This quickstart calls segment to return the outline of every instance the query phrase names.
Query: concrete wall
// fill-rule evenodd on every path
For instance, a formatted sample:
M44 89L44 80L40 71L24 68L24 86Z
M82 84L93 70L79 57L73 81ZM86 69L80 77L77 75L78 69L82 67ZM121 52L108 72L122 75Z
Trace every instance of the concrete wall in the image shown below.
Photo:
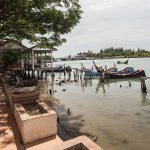
M76 149L81 150L104 150L100 147L87 137L85 136L79 136L79 137L69 140L54 146L55 147L51 147L52 150L78 150Z
M24 144L26 144L43 138L51 136L57 134L57 119L56 112L46 106L46 104L42 103L40 103L40 105L46 112L46 113L30 116L27 114L25 110L21 104L15 104L14 107L15 111L15 115L16 121L22 137Z

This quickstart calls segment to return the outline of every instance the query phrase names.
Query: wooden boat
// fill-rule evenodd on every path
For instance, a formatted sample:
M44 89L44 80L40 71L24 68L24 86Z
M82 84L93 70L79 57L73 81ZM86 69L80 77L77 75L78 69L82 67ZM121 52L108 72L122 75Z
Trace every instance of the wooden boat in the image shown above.
M99 74L102 74L102 67L98 67L93 60L93 63L96 69Z
M99 74L102 74L103 70L105 72L117 72L118 70L115 64L114 65L114 66L108 69L107 68L105 65L105 69L102 69L102 67L98 67L93 60L93 63L96 69Z
M113 79L124 78L133 78L146 77L145 72L145 71L141 69L142 70L137 70L135 71L133 67L126 67L126 68L120 71L116 72L109 72L105 73L109 76L109 78Z
M86 79L99 79L100 78L100 74L98 72L91 70L87 70L89 69L85 70L84 69L84 73L83 78Z
M99 79L100 78L100 74L96 71L91 70L93 69L88 69L85 67L84 66L81 62L81 64L83 72L83 78L86 79Z
M127 60L123 62L119 61L117 61L117 64L128 64L129 59L127 59Z
M65 72L63 71L69 72L70 71L71 73L72 70L70 66L58 65L53 66L52 70L50 65L47 66L49 67L44 68L48 71L46 72L53 72L51 71L56 72Z

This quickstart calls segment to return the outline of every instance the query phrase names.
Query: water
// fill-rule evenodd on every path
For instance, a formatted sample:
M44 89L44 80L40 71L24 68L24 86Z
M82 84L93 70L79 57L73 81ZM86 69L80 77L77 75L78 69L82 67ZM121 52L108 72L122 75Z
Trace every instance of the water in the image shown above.
M79 130L83 133L90 133L98 137L96 143L106 150L150 150L150 141L149 143L150 135L150 80L146 81L148 92L149 93L145 94L141 93L140 83L139 79L121 79L119 80L111 80L108 82L102 83L97 80L81 81L74 83L67 84L63 86L54 85L54 89L57 91L53 96L59 99L58 103L66 108L70 108L72 113L68 121L70 126L73 126L75 130ZM129 61L129 65L132 66L136 69L144 69L147 76L150 76L150 68L149 66L150 58L130 58ZM86 60L82 61L78 61L58 62L54 64L62 64L69 65L76 68L81 68L81 62L88 68L92 68L93 65L91 60ZM95 60L96 64L101 66L107 65L108 68L113 66L113 65L118 60L112 59L107 59L103 60ZM122 69L126 67L126 65L118 65L117 68ZM48 94L49 83L47 84L46 89ZM56 74L56 80L60 75L61 74ZM65 92L61 91L66 88ZM119 59L123 61L127 59ZM130 88L129 83L132 83Z

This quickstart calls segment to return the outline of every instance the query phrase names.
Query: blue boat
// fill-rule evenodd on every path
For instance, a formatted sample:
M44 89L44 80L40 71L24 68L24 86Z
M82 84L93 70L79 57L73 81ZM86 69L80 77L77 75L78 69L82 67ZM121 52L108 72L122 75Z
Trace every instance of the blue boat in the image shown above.
M84 70L84 74L83 78L86 79L99 79L100 78L100 74L96 71L90 70Z

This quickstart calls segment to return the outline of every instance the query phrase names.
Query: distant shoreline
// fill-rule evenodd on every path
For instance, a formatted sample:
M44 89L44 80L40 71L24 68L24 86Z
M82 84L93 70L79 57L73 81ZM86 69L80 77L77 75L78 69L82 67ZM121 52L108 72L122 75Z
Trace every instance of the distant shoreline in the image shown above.
M137 57L136 55L136 57L132 56L128 57L109 57L99 58L95 58L97 57L93 58L88 57L85 59L72 59L60 60L63 61L73 61L86 60L93 60L97 59L98 60L103 59L101 60L106 59L118 59L127 58L125 59L132 58L150 58L150 56L141 56ZM58 61L54 61L58 59L57 58L53 61L56 62ZM63 59L65 58L61 58L59 59Z

